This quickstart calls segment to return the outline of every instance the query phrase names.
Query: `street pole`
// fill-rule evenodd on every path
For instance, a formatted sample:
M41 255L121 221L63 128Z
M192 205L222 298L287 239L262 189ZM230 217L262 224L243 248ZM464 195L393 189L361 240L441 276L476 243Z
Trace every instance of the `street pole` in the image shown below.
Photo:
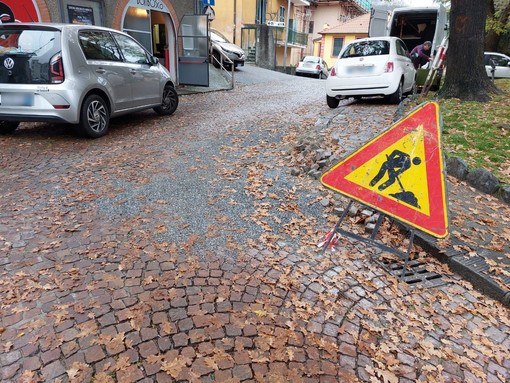
M283 65L284 69L284 73L286 73L287 59L287 51L289 32L289 24L290 12L291 0L288 0L288 4L287 11L285 27L286 29L285 39L284 46L284 60Z

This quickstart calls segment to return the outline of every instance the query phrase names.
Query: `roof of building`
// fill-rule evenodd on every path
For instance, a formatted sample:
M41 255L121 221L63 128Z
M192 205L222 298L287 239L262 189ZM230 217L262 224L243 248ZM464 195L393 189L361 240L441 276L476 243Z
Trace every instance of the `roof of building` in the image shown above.
M339 25L325 29L317 33L320 34L351 34L368 33L369 24L370 18L370 13L366 13L358 17L353 18Z

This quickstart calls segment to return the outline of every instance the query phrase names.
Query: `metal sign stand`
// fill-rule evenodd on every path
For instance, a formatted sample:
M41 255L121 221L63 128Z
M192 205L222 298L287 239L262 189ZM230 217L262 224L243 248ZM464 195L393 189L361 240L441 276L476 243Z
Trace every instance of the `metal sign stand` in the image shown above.
M384 214L380 213L374 228L371 234L368 238L348 231L341 228L340 225L345 218L354 200L351 199L334 228L331 232L324 245L324 253L329 247L331 242L336 234L342 234L346 236L371 245L385 251L396 255L405 262L400 277L401 281L405 277L409 261L409 256L412 249L414 239L415 231L410 228L410 234L409 243L406 253L386 245L376 240L376 236L385 216Z

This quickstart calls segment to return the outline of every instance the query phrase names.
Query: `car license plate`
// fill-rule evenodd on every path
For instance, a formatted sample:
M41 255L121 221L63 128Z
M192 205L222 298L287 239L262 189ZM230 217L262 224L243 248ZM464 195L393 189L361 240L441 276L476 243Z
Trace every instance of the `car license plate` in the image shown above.
M368 74L372 72L374 67L372 66L351 66L347 68L347 73L350 74Z
M5 92L0 95L0 105L5 106L33 106L34 101L34 97L32 93L15 93Z

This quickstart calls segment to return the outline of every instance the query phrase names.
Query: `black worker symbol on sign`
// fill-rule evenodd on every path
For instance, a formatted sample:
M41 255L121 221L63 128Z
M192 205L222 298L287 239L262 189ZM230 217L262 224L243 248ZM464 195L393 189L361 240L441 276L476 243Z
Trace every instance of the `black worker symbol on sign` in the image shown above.
M387 173L388 179L378 186L378 190L382 191L392 185L397 181L401 190L402 191L390 195L402 201L419 208L418 202L415 196L412 192L406 191L399 178L399 175L411 168L412 165L419 165L421 161L420 157L415 157L411 160L410 155L399 150L394 150L390 155L386 155L387 160L382 164L380 170L370 182L369 185L373 188Z

